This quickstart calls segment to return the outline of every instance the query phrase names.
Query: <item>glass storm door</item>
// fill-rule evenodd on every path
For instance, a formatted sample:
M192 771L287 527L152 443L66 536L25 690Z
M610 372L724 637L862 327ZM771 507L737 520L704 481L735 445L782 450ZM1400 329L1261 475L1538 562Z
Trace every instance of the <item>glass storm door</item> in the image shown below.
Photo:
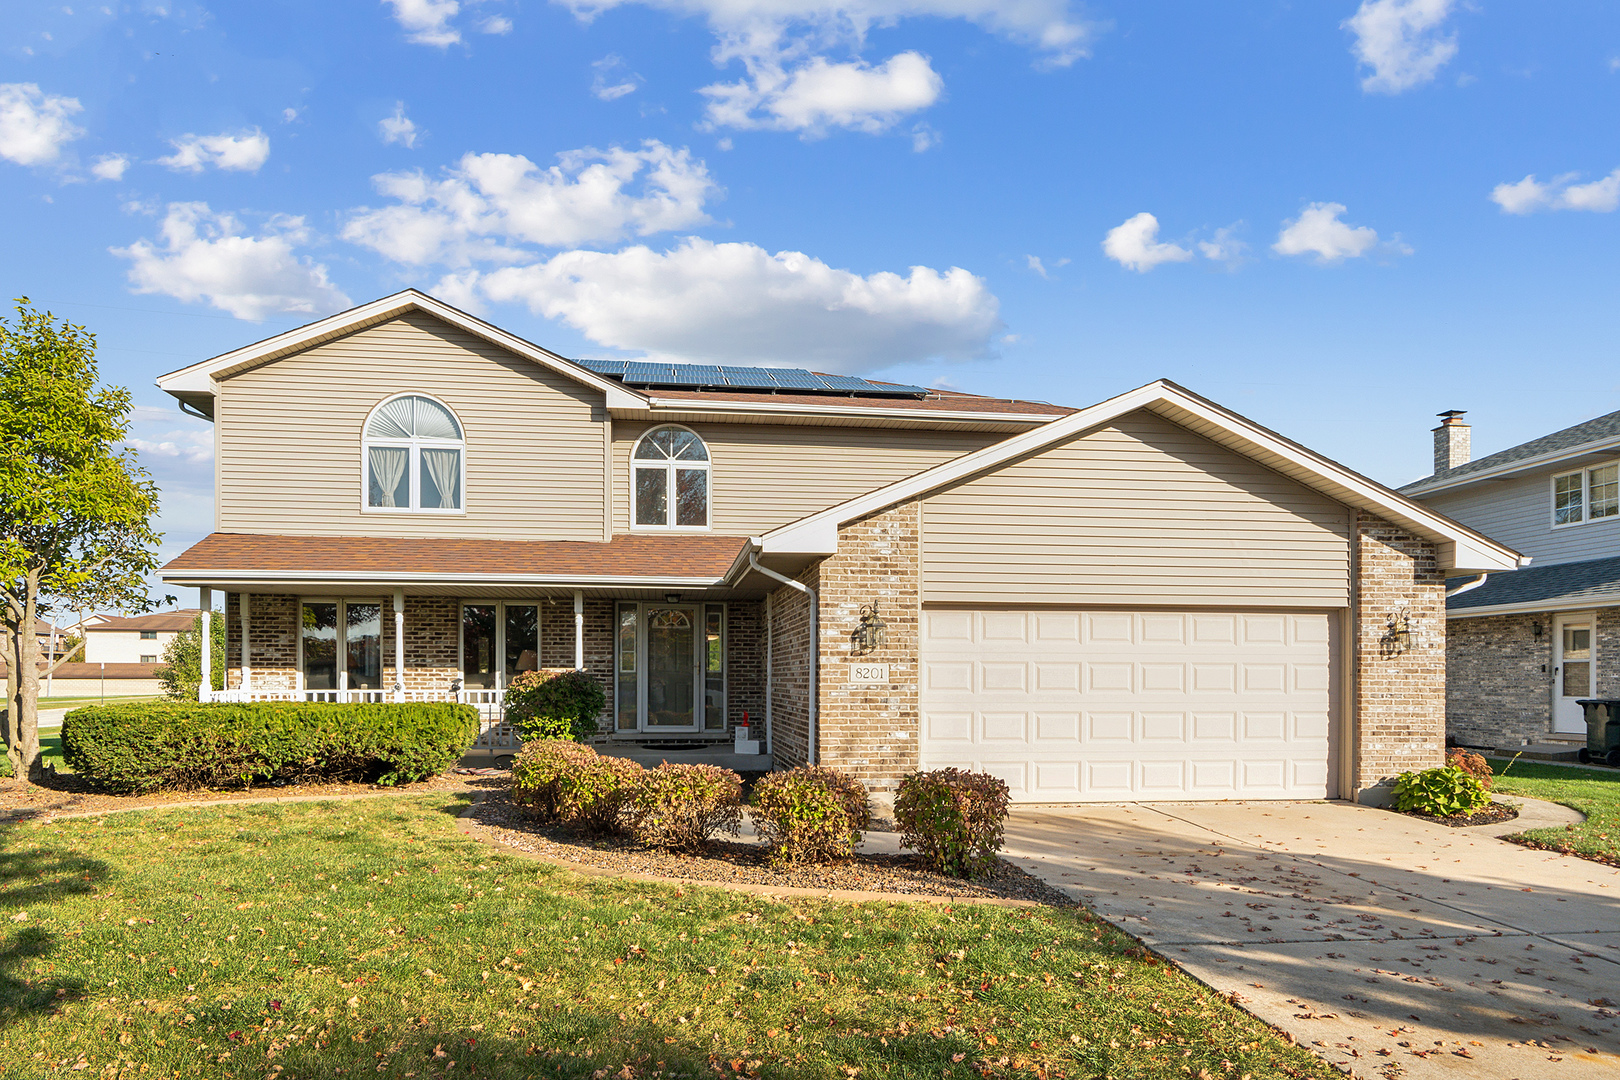
M1593 624L1590 617L1570 618L1559 617L1556 622L1555 643L1557 649L1554 672L1555 685L1553 731L1560 733L1585 733L1584 709L1578 703L1579 699L1593 697L1595 685L1595 659L1593 647Z
M645 728L651 730L696 730L698 725L698 608L685 606L648 607L644 609L645 639Z

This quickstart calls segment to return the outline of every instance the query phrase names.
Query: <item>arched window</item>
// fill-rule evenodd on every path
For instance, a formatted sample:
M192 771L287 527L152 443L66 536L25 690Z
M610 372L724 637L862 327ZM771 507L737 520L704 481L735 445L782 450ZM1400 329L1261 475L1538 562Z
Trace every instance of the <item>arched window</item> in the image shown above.
M401 395L382 402L372 413L364 427L363 452L366 481L365 507L369 510L439 512L461 512L465 477L464 439L461 426L448 406L423 395Z
M677 426L665 426L647 432L636 445L633 455L633 497L635 526L639 528L674 528L705 529L709 527L710 478L709 454L703 441L692 431Z

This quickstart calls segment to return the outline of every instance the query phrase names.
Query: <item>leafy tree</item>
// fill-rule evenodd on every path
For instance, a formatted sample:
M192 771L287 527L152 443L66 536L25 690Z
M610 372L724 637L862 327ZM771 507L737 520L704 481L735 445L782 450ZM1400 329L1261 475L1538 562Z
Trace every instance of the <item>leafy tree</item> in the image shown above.
M155 677L163 685L166 696L179 700L196 702L201 681L201 615L194 621L192 629L175 635L164 647L161 665L155 669ZM225 621L216 613L210 620L210 649L211 689L224 689Z
M36 311L24 297L17 302L15 322L0 318L0 625L3 629L7 672L6 751L14 776L32 782L43 777L38 737L39 644L34 631L35 619L59 611L115 609L136 614L152 609L144 576L156 567L159 536L149 524L158 507L157 487L121 442L127 432L131 398L125 387L98 386L94 336L84 328Z

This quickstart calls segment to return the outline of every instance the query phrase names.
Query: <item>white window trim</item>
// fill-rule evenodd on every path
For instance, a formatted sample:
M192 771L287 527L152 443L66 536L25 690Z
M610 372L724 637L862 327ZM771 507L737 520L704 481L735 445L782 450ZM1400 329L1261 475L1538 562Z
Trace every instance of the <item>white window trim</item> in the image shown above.
M508 601L473 598L463 598L457 601L457 680L461 683L463 690L467 690L465 663L465 622L464 607L469 606L492 606L496 607L495 628L495 653L499 661L495 669L496 689L504 691L507 685L505 677L506 625L505 611ZM543 668L545 603L539 598L512 600L512 606L535 607L536 670Z
M1600 462L1574 470L1557 473L1549 477L1549 526L1554 529L1574 528L1598 522L1620 521L1620 513L1594 519L1591 515L1592 502L1590 473L1595 470L1620 465L1620 458ZM1582 516L1580 520L1561 523L1557 521L1557 481L1575 475L1581 476Z
M682 424L660 423L647 428L631 446L627 481L628 485L627 508L631 532L682 533L704 533L713 531L713 506L714 486L713 451L708 442L695 430ZM702 462L665 460L660 464L666 471L666 524L659 525L638 524L636 520L636 475L638 468L661 467L651 461L639 463L636 454L640 446L651 434L664 429L673 429L688 432L700 441L708 458ZM705 524L701 526L685 526L673 524L676 512L674 468L703 468L707 473L705 515Z
M403 515L466 516L469 499L467 487L468 438L467 430L458 413L445 402L434 395L418 391L409 391L391 395L379 401L365 417L361 431L360 468L360 509L363 514ZM371 438L367 433L375 413L390 402L408 397L420 397L434 402L448 411L461 431L460 440L420 438L400 439ZM373 445L381 447L407 448L408 457L410 507L376 507L369 505L369 451ZM420 450L425 449L443 449L454 448L459 450L460 477L459 482L460 506L456 508L423 508L417 505L420 501Z
M302 610L304 605L314 603L329 603L338 605L337 634L336 640L339 651L339 662L335 672L339 690L347 690L347 665L344 661L346 645L344 631L347 625L346 608L348 604L376 604L385 609L389 603L380 597L299 596L297 613L295 684L300 697L307 689L305 682L305 658ZM379 612L379 647L380 653L379 680L393 658L386 646L388 623Z

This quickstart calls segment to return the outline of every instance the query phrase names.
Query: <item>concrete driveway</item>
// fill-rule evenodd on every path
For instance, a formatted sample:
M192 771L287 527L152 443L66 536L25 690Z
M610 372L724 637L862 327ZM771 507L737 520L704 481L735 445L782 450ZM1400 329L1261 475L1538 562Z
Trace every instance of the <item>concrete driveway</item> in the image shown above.
M1620 869L1528 849L1497 839L1347 803L1176 803L1016 809L1007 822L1005 856L1067 892L1205 982L1357 1076L1382 1078L1620 1078Z

